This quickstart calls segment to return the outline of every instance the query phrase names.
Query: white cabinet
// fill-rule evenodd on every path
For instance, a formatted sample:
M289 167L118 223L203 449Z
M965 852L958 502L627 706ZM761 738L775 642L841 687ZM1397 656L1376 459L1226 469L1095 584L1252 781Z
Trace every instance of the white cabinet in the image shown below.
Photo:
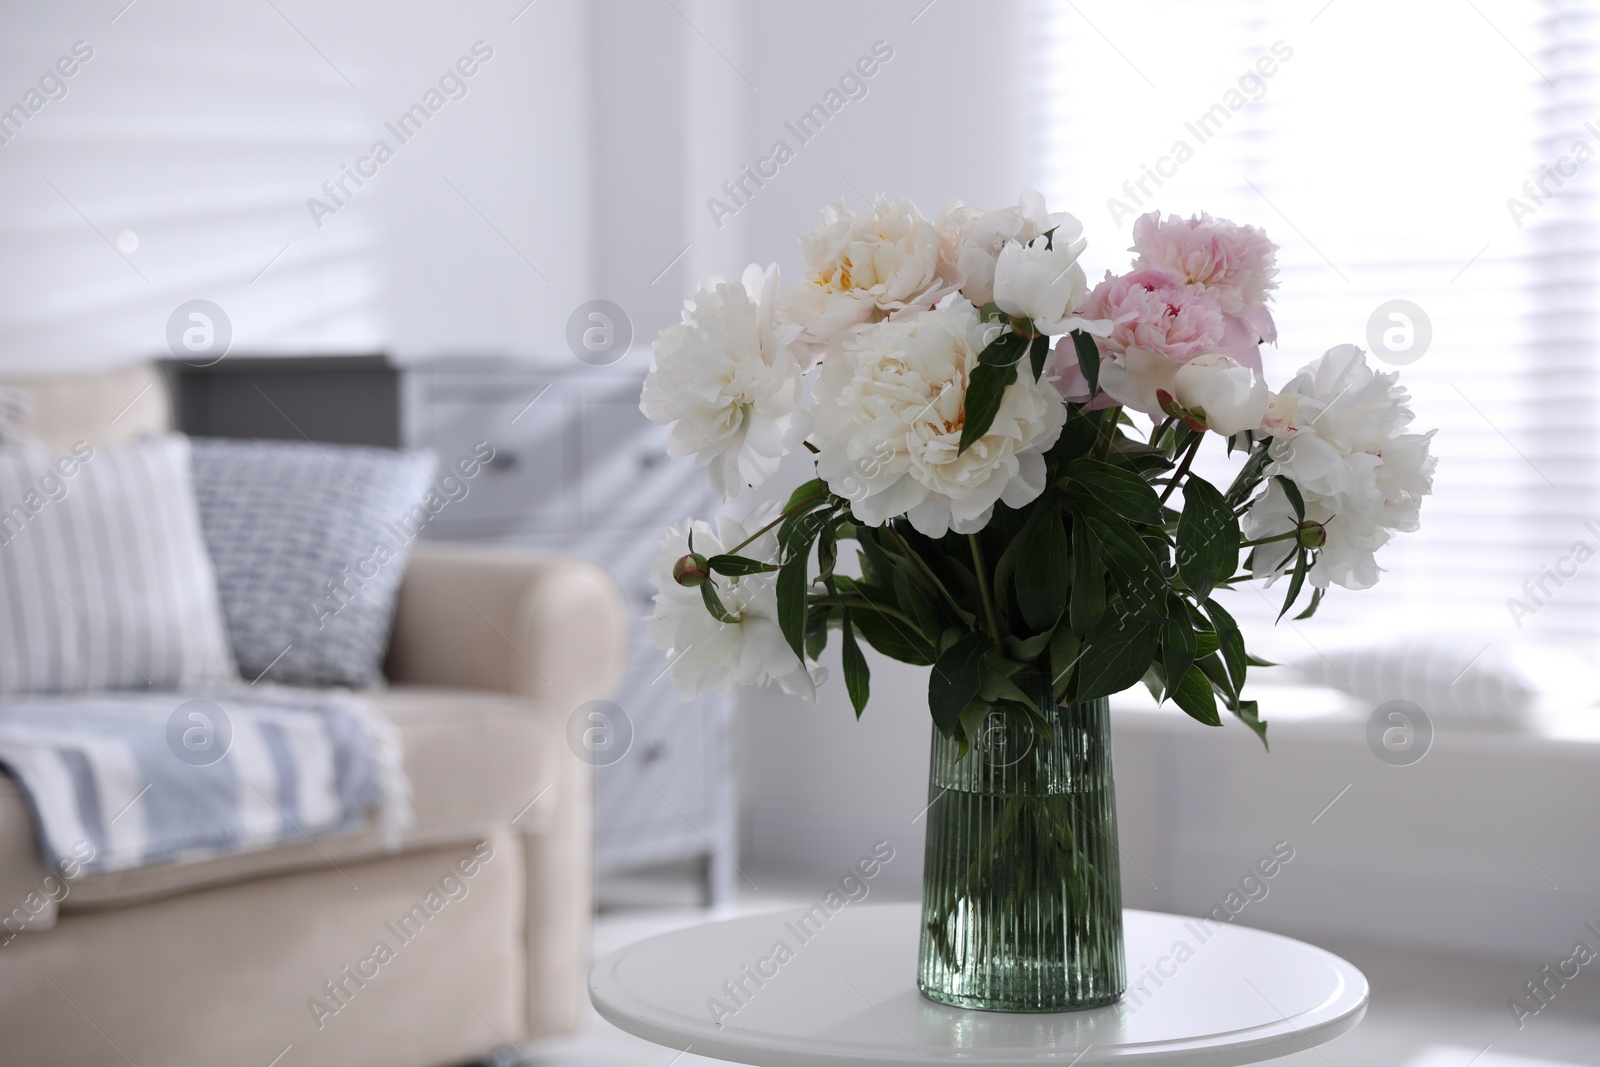
M442 510L425 537L529 545L590 557L615 574L636 621L630 667L613 700L633 724L633 745L620 761L595 768L595 860L599 873L704 856L712 898L724 898L732 887L735 842L726 700L712 696L683 701L664 672L665 656L645 635L642 619L652 608L648 568L668 524L715 513L717 502L702 472L686 460L667 463L664 433L637 410L641 375L614 367L554 369L497 362L454 361L408 367L401 378L402 434L406 445L433 449L445 467L471 453L476 442L489 441L496 456L470 484L467 496Z

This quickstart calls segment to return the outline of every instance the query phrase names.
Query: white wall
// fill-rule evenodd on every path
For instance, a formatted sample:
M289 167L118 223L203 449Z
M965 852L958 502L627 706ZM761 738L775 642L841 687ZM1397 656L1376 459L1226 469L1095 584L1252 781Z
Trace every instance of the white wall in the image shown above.
M528 354L561 349L566 314L594 290L585 10L575 3L539 3L511 22L521 4L307 3L216 5L193 0L110 4L10 5L0 13L0 108L21 100L43 71L81 39L94 55L0 150L0 370L27 371L106 365L165 353L166 319L180 302L201 297L218 303L232 320L236 353L393 351L404 357L449 352ZM382 126L416 101L479 39L494 53L466 83L467 96L447 104L405 145ZM382 138L396 153L338 213L316 225L305 202Z

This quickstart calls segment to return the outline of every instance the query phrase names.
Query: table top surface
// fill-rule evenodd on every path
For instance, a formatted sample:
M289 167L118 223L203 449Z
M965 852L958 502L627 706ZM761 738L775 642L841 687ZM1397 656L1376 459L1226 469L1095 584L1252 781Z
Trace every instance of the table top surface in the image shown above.
M1267 932L1152 912L1124 912L1129 991L1118 1004L1085 1011L1045 1014L987 1012L947 1007L922 998L915 983L921 908L909 904L853 904L801 928L799 908L692 927L640 941L601 960L590 974L590 994L601 1016L634 1035L698 1055L769 1067L828 1067L865 1063L896 1067L940 1067L945 1064L1032 1065L1055 1061L1075 1067L1114 1064L1232 1067L1301 1052L1352 1029L1365 1014L1369 988L1362 973L1343 959L1313 946Z

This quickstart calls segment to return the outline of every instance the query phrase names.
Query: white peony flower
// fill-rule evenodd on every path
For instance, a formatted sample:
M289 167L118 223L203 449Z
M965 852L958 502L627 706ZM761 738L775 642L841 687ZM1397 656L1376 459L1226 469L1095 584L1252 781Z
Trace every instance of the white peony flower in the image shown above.
M772 502L758 508L742 522L725 516L718 518L715 530L705 521L693 520L668 530L660 554L651 564L651 579L656 588L655 611L646 621L648 634L657 645L667 651L672 679L686 699L713 690L724 693L734 684L747 685L777 681L786 692L814 701L816 688L826 679L822 668L807 669L785 639L778 622L775 574L760 574L736 578L716 577L719 600L739 621L723 624L707 611L700 588L680 586L673 578L673 565L688 552L688 534L692 528L695 553L709 557L731 549L778 515L780 506ZM771 530L740 550L739 555L766 560L777 559L776 532Z
M878 196L871 215L857 216L847 210L842 199L827 206L808 237L800 239L807 277L783 299L783 313L786 320L804 326L806 342L824 346L842 331L907 307L931 306L949 287L938 277L939 234L909 199Z
M1261 427L1269 405L1269 394L1265 381L1230 357L1219 353L1198 356L1179 367L1173 376L1173 398L1180 407L1203 416L1206 428L1225 436Z
M1266 412L1262 419L1261 428L1269 436L1285 435L1295 424L1298 418L1298 394L1285 392L1271 394Z
M1054 227L1072 232L1072 242L1081 236L1082 226L1068 213L1048 213L1042 196L1034 190L1023 190L1016 206L985 212L953 202L941 215L937 228L940 236L941 273L949 284L959 288L966 299L979 307L994 301L997 264L1003 250L1011 243L1027 245Z
M776 323L775 311L779 274L776 264L764 270L754 264L745 270L741 286L712 277L685 306L681 322L663 330L655 342L653 363L645 381L640 408L656 424L672 427L667 448L673 457L695 456L696 464L706 468L712 485L724 499L734 499L772 474L784 455L798 445L807 430L803 412L799 410L803 355L796 343L801 328Z
M1050 238L1038 237L1028 244L1008 243L1001 251L995 263L993 301L1009 315L1030 318L1038 331L1052 336L1087 327L1097 334L1109 334L1114 324L1110 320L1091 322L1075 316L1087 294L1086 276L1077 259L1087 244L1077 220L1067 217Z
M817 472L835 491L851 500L855 519L874 527L902 513L926 536L976 532L985 526L997 500L1017 508L1035 499L1045 488L1044 452L1057 440L1066 416L1065 406L1047 377L1036 382L1025 366L1004 396L990 431L958 455L967 385L988 333L971 303L957 297L940 308L893 319L845 336L825 361L813 391Z
M1398 374L1373 372L1359 347L1342 344L1302 369L1273 403L1269 419L1284 424L1273 432L1267 474L1288 476L1302 492L1308 521L1323 524L1326 541L1308 578L1318 588L1333 583L1356 590L1374 585L1380 572L1373 555L1395 532L1419 529L1421 497L1430 494L1436 460L1429 452L1434 430L1423 434L1405 432L1413 418L1406 391L1396 384ZM1251 539L1285 533L1295 528L1294 513L1282 488L1274 480L1245 516L1243 530ZM1260 546L1256 556L1258 573L1280 574L1293 556L1293 540Z

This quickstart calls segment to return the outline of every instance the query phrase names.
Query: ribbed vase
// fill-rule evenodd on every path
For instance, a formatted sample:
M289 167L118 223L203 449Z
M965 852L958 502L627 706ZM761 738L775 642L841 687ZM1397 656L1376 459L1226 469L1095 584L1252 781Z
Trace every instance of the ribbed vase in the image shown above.
M1058 708L1054 737L1044 737L1014 717L997 711L989 716L980 741L958 760L959 746L935 729L930 764L919 975L919 988L931 1000L959 1007L1010 1012L1055 1012L1093 1007L1116 1001L1126 988L1119 861L1107 700Z

